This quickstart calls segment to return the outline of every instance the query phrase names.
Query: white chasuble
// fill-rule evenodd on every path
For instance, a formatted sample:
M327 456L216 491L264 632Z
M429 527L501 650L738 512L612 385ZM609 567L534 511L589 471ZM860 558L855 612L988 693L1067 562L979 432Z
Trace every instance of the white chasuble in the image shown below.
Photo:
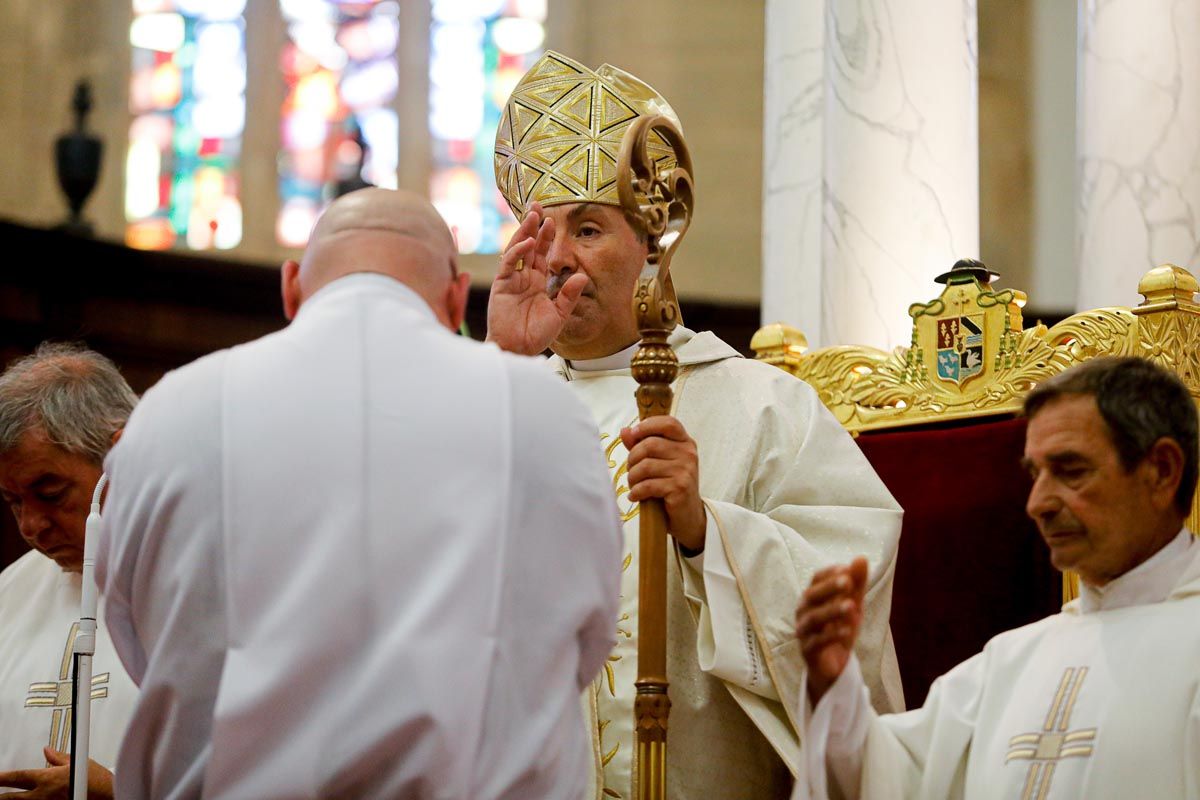
M45 745L64 752L70 750L72 683L72 651L80 614L81 574L64 572L54 561L33 550L0 572L0 771L43 768L46 764L42 749ZM115 653L104 624L99 625L93 662L90 756L111 770L137 693Z
M796 720L790 716L805 680L793 630L795 604L814 571L863 553L872 565L867 630L860 649L879 706L886 711L902 707L900 683L887 621L901 512L848 435L821 404L809 386L780 370L744 359L711 334L678 329L670 337L681 363L673 412L699 446L701 492L708 518L704 552L687 559L669 541L667 662L670 700L667 791L672 800L787 797L799 754ZM632 798L635 776L633 703L637 670L637 600L639 525L636 505L627 501L627 454L619 432L637 419L634 381L628 368L632 348L604 359L569 364L555 357L551 363L593 412L625 530L621 607L614 624L618 643L584 703L590 713L593 742L593 781L587 798Z
M812 712L806 729L805 758L794 798L874 798L1061 800L1200 799L1200 569L1200 548L1186 531L1160 553L1098 592L1088 587L1059 614L993 638L982 652L935 681L923 707L904 714L877 716L864 701L857 665L852 662Z
M382 274L356 274L333 281L307 299L290 325L279 333L209 356L167 376L143 398L106 463L113 481L96 575L106 577L114 641L143 690L117 763L117 795L156 798L454 800L576 798L584 791L590 750L578 701L613 646L620 559L620 526L590 416L540 360L514 356L447 331L416 292Z

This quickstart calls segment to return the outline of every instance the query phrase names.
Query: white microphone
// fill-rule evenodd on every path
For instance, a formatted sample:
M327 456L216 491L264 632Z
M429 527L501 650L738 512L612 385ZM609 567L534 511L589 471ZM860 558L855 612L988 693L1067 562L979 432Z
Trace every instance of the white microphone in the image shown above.
M69 777L72 800L86 800L90 738L91 683L96 642L98 594L94 573L96 552L101 521L101 498L108 479L107 474L102 474L94 489L89 515L86 520L82 572L81 610L78 631L74 641L73 652L74 663L71 762Z

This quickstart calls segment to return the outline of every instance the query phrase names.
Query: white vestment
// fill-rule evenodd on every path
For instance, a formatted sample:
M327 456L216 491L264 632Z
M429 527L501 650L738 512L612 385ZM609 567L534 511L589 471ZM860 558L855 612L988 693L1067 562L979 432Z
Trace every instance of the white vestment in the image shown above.
M449 333L414 291L382 275L356 274L328 285L306 301L289 328L249 344L214 354L165 377L141 402L106 464L112 481L98 571L107 589L114 642L143 693L118 759L118 797L332 798L569 798L583 792L588 752L578 700L611 648L619 578L620 530L588 412L540 364Z
M807 709L804 768L793 798L954 799L1019 798L1023 800L1198 800L1200 789L1200 547L1185 530L1157 554L1099 590L1082 583L1080 598L1067 604L1059 614L992 638L981 652L934 682L924 706L903 714L879 716L866 704L857 665L853 660L814 709Z
M668 575L668 672L671 707L668 731L668 796L673 800L787 797L799 759L798 721L790 718L807 679L794 632L795 607L816 569L862 554L872 569L865 626L859 647L877 705L884 710L901 710L903 696L888 621L901 511L855 444L807 384L778 369L747 360L714 335L677 328L670 340L680 361L673 411L698 445L700 490L708 515L705 549L701 555L686 559L673 548ZM635 384L627 365L635 347L601 360L568 363L556 357L551 363L590 408L598 426L625 526L625 554L617 646L588 699L594 741L591 798L631 798L634 763L633 703L637 645L638 506L627 501L627 454L618 432L636 420Z
M70 751L72 683L72 650L80 616L81 574L64 572L52 559L31 550L0 573L0 771L43 768L46 764L42 749L47 745L59 751ZM119 662L104 623L97 630L92 686L90 757L111 770L138 691Z

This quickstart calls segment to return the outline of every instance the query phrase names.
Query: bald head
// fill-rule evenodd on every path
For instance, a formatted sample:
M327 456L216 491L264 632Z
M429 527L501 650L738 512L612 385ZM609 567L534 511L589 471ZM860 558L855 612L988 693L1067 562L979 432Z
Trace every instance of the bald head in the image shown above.
M423 298L446 326L456 328L461 322L461 309L454 310L459 300L465 305L467 278L457 273L457 251L450 231L434 207L425 199L413 193L376 188L367 188L343 196L330 205L317 222L300 264L286 262L283 272L284 310L291 319L302 303L327 284L349 274L367 272L387 275L407 285Z

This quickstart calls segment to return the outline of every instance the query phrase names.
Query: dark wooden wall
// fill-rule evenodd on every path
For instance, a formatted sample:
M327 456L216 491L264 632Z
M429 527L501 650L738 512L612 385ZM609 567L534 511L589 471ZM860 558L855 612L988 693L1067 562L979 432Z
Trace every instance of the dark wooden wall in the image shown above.
M277 272L255 266L169 253L148 253L113 244L0 222L0 252L8 254L0 270L0 360L4 364L29 352L44 340L80 341L113 359L134 389L141 394L164 373L209 352L263 335L286 323L279 309ZM4 513L0 549L0 565L5 565L26 551L11 514Z
M80 341L113 359L136 392L144 392L166 372L213 351L256 338L286 325L280 306L278 271L270 265L252 264L173 252L149 252L0 221L0 252L8 254L0 268L0 366L32 351L42 340ZM683 312L690 328L713 330L745 353L758 322L758 306L683 302ZM10 513L0 516L0 569L26 551ZM485 337L487 289L476 289L471 292L467 321L473 337Z

